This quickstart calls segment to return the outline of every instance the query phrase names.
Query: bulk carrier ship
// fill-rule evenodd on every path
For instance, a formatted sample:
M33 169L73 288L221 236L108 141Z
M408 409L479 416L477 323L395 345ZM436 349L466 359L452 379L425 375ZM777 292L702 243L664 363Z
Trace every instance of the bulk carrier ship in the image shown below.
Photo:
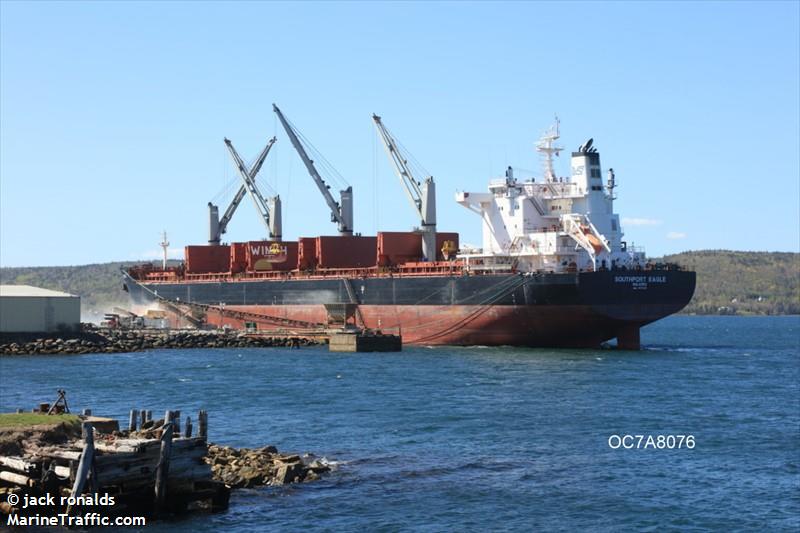
M434 179L420 176L414 161L377 116L372 116L378 133L421 225L414 232L379 232L375 237L353 234L353 188L343 188L337 202L309 152L314 149L276 106L272 107L329 209L340 235L282 240L280 197L264 197L255 178L276 139L272 138L249 169L227 138L226 142L242 184L221 218L217 206L209 203L209 244L185 247L185 260L179 267L140 265L125 271L125 286L135 304L158 304L170 312L175 325L241 328L269 334L315 335L339 325L401 334L405 344L440 345L505 345L543 347L596 347L616 337L619 348L640 349L640 327L680 310L692 299L696 275L675 265L650 263L641 249L627 245L614 207L616 179L612 168L604 180L598 152L591 139L571 154L571 175L558 178L552 161L560 153L558 120L535 145L544 163L540 179L518 180L510 166L503 177L489 181L488 192L458 192L454 201L475 213L482 226L482 248L459 246L459 234L437 232ZM269 234L268 240L222 245L221 239L236 208L245 196L251 196Z

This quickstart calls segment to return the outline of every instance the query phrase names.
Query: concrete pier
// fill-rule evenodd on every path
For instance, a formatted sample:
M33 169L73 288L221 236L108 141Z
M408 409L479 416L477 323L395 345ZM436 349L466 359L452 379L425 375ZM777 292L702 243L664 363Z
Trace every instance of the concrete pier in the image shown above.
M339 331L330 334L329 351L334 352L379 352L402 351L402 341L401 337L397 335L377 334L361 331Z

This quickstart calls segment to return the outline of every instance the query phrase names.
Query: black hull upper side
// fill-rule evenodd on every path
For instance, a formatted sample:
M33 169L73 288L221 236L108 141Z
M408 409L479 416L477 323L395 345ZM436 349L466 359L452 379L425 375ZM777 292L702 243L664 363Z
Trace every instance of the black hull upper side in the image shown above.
M695 289L695 273L675 270L627 271L615 270L583 273L402 277L258 280L219 282L145 283L128 281L128 287L134 302L145 303L160 297L175 302L215 305L259 306L357 303L362 305L425 306L457 305L536 306L588 306L603 315L619 320L644 324L678 311L690 301Z

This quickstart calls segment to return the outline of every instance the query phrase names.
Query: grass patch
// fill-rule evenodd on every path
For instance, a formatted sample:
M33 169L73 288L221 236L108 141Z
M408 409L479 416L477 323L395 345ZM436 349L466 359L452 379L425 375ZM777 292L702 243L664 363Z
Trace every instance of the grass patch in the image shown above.
M38 425L49 424L47 425L64 423L68 425L79 425L80 421L79 416L72 414L49 415L38 413L8 413L6 414L0 414L0 428L11 428L13 427L26 428Z

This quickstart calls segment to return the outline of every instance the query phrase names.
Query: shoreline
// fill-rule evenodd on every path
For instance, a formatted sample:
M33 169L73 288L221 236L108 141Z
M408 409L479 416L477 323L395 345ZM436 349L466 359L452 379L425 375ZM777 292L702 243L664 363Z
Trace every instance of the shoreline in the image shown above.
M294 335L288 333L284 336L249 334L235 331L171 330L139 329L122 330L98 328L86 328L82 331L73 333L0 333L0 356L31 355L71 355L101 353L122 353L137 352L155 349L235 348L255 348L282 347L297 348L324 344L323 340Z

